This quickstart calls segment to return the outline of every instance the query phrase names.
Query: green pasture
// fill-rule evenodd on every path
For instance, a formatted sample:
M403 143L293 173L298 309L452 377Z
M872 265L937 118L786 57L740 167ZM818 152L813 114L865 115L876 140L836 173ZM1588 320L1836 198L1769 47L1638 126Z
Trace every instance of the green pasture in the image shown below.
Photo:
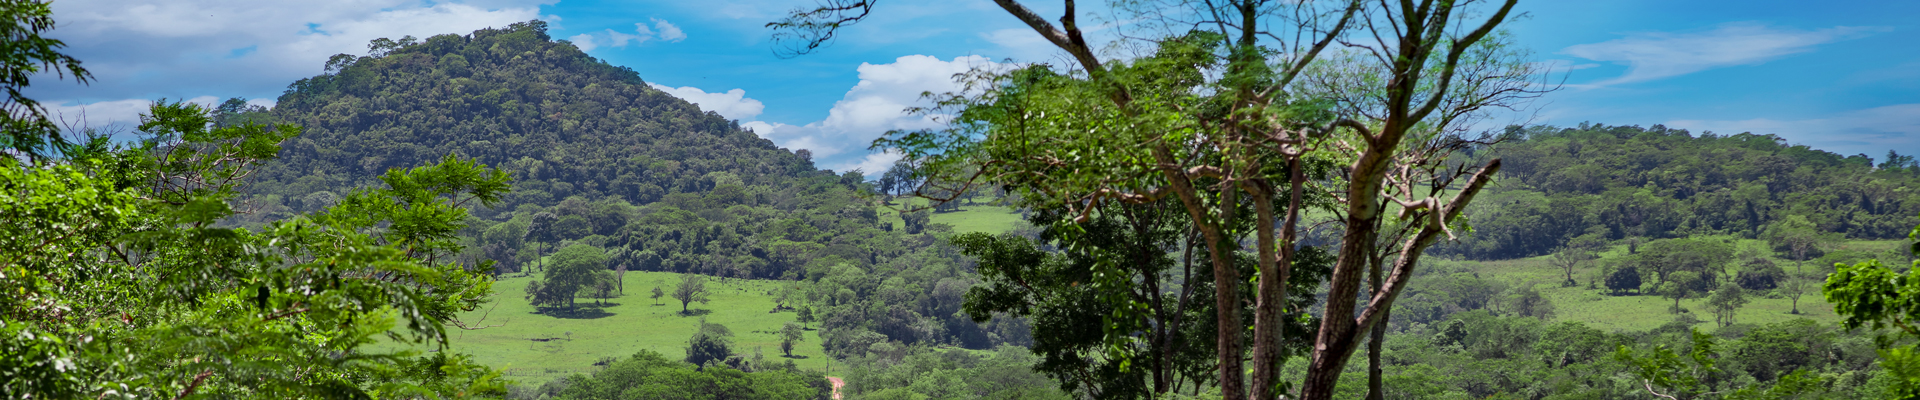
M596 371L595 362L604 357L627 357L644 348L673 357L685 356L684 345L696 329L700 317L729 328L734 334L735 353L751 358L757 347L772 363L791 359L803 369L826 370L828 365L816 331L809 330L806 339L795 347L795 358L787 358L780 352L777 331L786 323L798 319L793 311L770 312L775 306L770 294L781 281L708 278L710 304L692 303L696 315L681 315L679 302L663 296L657 306L650 295L657 282L669 294L680 281L680 274L660 272L627 272L624 282L625 294L596 307L593 299L582 297L575 301L580 305L574 315L558 316L538 313L520 296L531 277L506 276L495 283L496 300L460 317L468 326L486 328L470 330L449 327L453 351L472 354L476 361L504 371L505 377L523 384L539 385L556 377Z
M1010 232L1025 223L1016 209L998 204L994 198L986 196L980 196L973 199L972 205L968 205L967 200L957 200L960 204L959 211L939 212L932 212L931 222L951 225L955 233L976 232L997 233ZM899 211L913 211L926 207L927 199L901 197L894 199L891 205L882 205L879 209L881 221L889 222L897 229L904 229L904 223L899 215Z
M1600 282L1602 289L1588 289L1588 280L1600 271L1600 262L1590 262L1574 271L1578 286L1562 287L1559 282L1564 279L1564 271L1548 263L1548 255L1530 258L1492 261L1464 261L1481 276L1503 281L1516 287L1531 285L1554 303L1556 321L1577 321L1601 330L1644 331L1671 322L1676 316L1667 310L1673 305L1672 299L1650 294L1614 296L1605 293L1604 282ZM1839 318L1821 295L1818 282L1811 282L1799 300L1800 315L1791 314L1793 300L1783 289L1749 294L1750 302L1738 310L1735 317L1737 323L1765 324L1803 318L1808 318L1825 323L1837 323ZM1711 311L1706 305L1706 297L1682 299L1680 304L1704 322L1697 327L1707 331L1717 329ZM1895 245L1897 241L1849 241L1841 247L1859 250L1878 250ZM1765 241L1727 237L1719 239L1734 241L1740 251L1765 248ZM1620 245L1602 253L1603 260L1624 256L1627 252L1626 246ZM1809 261L1805 267L1808 272L1831 270L1831 266L1818 266ZM1775 259L1777 263L1790 272L1796 269L1795 262Z

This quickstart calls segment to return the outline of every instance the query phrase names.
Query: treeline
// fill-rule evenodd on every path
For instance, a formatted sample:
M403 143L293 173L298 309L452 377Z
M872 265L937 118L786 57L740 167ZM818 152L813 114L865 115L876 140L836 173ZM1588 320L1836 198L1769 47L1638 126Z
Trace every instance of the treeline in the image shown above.
M1868 155L1845 156L1790 143L1775 135L1694 133L1665 127L1612 126L1584 123L1574 127L1511 127L1499 138L1504 141L1474 153L1477 158L1499 157L1503 162L1499 182L1479 198L1468 211L1475 232L1461 241L1436 245L1434 252L1478 259L1505 259L1544 255L1578 237L1606 240L1676 238L1699 234L1731 234L1751 238L1763 237L1766 227L1794 215L1805 218L1822 230L1857 239L1893 239L1920 221L1920 194L1903 189L1920 185L1920 168L1911 156L1891 152L1878 163Z
M609 357L596 364L603 367L590 375L578 374L557 379L537 387L514 386L507 398L530 400L550 399L561 400L633 399L689 400L750 399L806 400L830 398L831 386L823 376L801 372L791 368L741 368L725 365L698 366L651 351L643 350L625 359Z
M1638 399L1683 398L1764 399L1850 399L1881 398L1897 378L1875 366L1879 359L1872 332L1848 333L1841 328L1804 319L1768 324L1735 324L1704 335L1688 327L1699 322L1685 317L1646 332L1608 332L1575 322L1552 323L1524 316L1500 316L1484 311L1470 311L1388 335L1382 353L1386 398ZM1341 398L1365 397L1365 363L1354 363L1340 386ZM1300 374L1300 365L1290 365L1289 373Z

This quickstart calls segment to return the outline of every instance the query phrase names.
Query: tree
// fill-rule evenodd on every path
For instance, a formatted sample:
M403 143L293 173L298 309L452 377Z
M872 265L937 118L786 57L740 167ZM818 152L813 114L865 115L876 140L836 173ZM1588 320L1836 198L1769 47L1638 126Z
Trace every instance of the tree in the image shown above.
M732 334L730 330L723 325L707 323L703 316L699 321L697 331L690 337L686 351L687 355L684 360L702 369L715 362L724 362L731 356Z
M1795 272L1787 274L1783 287L1792 300L1791 314L1800 314L1797 306L1799 298L1806 292L1812 278L1806 271L1805 265L1807 260L1821 253L1839 239L1838 235L1822 231L1802 215L1791 215L1767 227L1765 237L1772 246L1795 261Z
M40 36L56 28L50 3L37 0L0 0L0 39L6 43L0 62L0 88L4 88L7 97L0 105L5 110L0 115L0 130L5 130L5 135L0 137L0 148L36 160L42 159L49 150L65 152L73 144L60 134L60 129L47 114L46 108L23 94L23 90L29 86L32 77L42 72L52 72L61 78L72 76L78 84L86 84L92 80L91 73L81 66L81 61L59 51L66 46L63 41Z
M1128 3L1115 8L1157 22L1151 29L1199 31L1159 42L1160 63L1103 61L1085 39L1070 1L1058 26L1014 0L995 3L1071 56L1083 75L1053 74L1041 66L991 77L982 96L955 95L946 104L966 109L951 131L899 132L875 143L923 161L934 181L957 182L959 194L980 178L1022 189L1022 201L1065 206L1083 216L1106 204L1176 198L1188 210L1214 261L1219 326L1233 326L1239 322L1238 273L1228 260L1246 235L1254 236L1258 278L1254 301L1253 398L1276 398L1285 289L1311 162L1346 163L1343 189L1335 189L1345 234L1329 286L1327 315L1359 316L1323 319L1301 394L1306 399L1326 399L1362 334L1383 318L1422 253L1443 233L1452 238L1450 223L1499 168L1497 159L1474 169L1444 164L1447 154L1468 144L1444 135L1484 108L1538 93L1529 86L1532 65L1503 51L1501 36L1490 36L1516 3L1508 0L1477 25L1461 17L1468 5L1446 2L1379 4L1379 9L1359 0L1334 9L1319 9L1320 3L1267 4L1261 1L1187 2L1176 5ZM869 16L873 2L829 1L770 24L795 52L815 51L838 30ZM1366 24L1379 42L1358 46L1346 67L1320 71L1330 78L1315 85L1293 86L1350 24ZM1217 331L1221 392L1226 398L1244 397L1239 329ZM1358 288L1364 274L1377 259L1392 272L1361 308ZM1227 224L1243 206L1256 215L1252 229ZM1071 96L1073 100L1028 101L1031 94ZM1346 92L1329 107L1318 94ZM1399 215L1385 215L1388 203L1401 206ZM1390 219L1398 231L1381 235ZM1398 242L1381 250L1380 239ZM1222 71L1210 78L1199 71Z
M604 251L589 245L576 243L560 250L550 256L554 264L545 269L544 279L536 285L530 283L528 287L530 298L535 306L564 306L570 309L574 307L575 296L580 290L594 288L601 282L610 282L612 277L605 268L606 258ZM610 293L612 286L608 284L606 287Z
M1516 315L1546 320L1551 320L1555 314L1555 308L1551 301L1532 287L1527 286L1510 295L1511 311Z
M1570 242L1555 251L1549 259L1549 263L1561 268L1566 276L1562 286L1569 287L1577 286L1577 282L1573 276L1575 269L1584 264L1598 258L1597 250L1604 244L1597 239L1589 237L1582 237Z
M1696 292L1695 287L1701 279L1700 275L1691 271L1680 271L1668 275L1667 279L1661 282L1656 291L1665 297L1674 300L1674 304L1669 311L1677 314L1687 312L1680 305L1680 300L1690 297Z
M802 305L797 312L797 321L801 323L804 329L805 325L815 320L815 316L810 305Z
M595 298L597 304L601 304L601 300L618 297L619 293L618 286L619 286L618 279L612 272L605 270L600 270L593 273L594 278L586 288L588 291L588 297Z
M656 286L652 289L652 293L650 297L654 300L654 305L659 305L659 299L664 297L664 292L660 284L656 284Z
M1849 265L1836 265L1836 272L1828 276L1823 291L1827 300L1835 306L1835 312L1843 318L1841 325L1849 330L1895 328L1908 339L1920 338L1920 277L1914 276L1913 271L1920 270L1920 262L1913 263L1906 272L1897 272L1875 259ZM1914 399L1920 397L1920 367L1920 344L1896 345L1913 341L1897 341L1884 337L1876 341L1880 348L1879 355L1884 359L1879 363L1896 382L1888 387L1890 398ZM1917 240L1911 246L1912 251L1920 254L1920 226L1916 226L1909 234L1910 240Z
M541 254L540 246L556 239L555 224L560 218L549 212L542 211L534 215L526 231L526 236L524 240L534 242L536 246L534 256L536 263L536 268L544 267L544 258Z
M673 298L679 301L683 304L683 309L682 313L689 313L688 307L690 303L697 302L705 304L709 301L708 296L709 292L705 285L705 277L697 274L683 274L681 283L672 294Z
M1605 285L1614 295L1618 295L1623 292L1632 291L1637 291L1642 287L1643 283L1637 267L1628 265L1621 266L1606 275L1605 280Z
M787 322L779 332L781 340L781 350L785 353L787 357L793 357L792 351L796 343L804 339L804 330L800 324L793 322Z
M1062 389L1092 397L1143 398L1189 386L1201 386L1212 380L1212 347L1203 340L1214 328L1205 318L1214 314L1207 297L1210 279L1204 266L1211 263L1198 250L1183 208L1171 199L1156 203L1132 204L1111 207L1080 223L1067 222L1071 214L1062 209L1034 209L1027 220L1041 229L1042 243L1014 235L960 234L950 240L965 254L975 258L984 283L967 290L963 311L977 323L994 318L1021 318L1031 321L1038 335L1030 349L1050 362L1034 366L1035 370L1058 378ZM1292 310L1302 310L1313 302L1309 289L1322 283L1332 259L1323 248L1305 248L1294 267ZM1305 333L1316 318L1296 311L1288 328ZM1287 338L1288 352L1303 352L1308 343L1303 335ZM1233 264L1247 273L1257 266L1243 257ZM1187 284L1179 284L1170 277L1180 275ZM1226 329L1247 329L1244 322ZM1098 374L1084 374L1076 371L1104 371Z
M774 300L776 303L776 310L785 309L789 308L786 304L796 296L798 282L793 284L781 285L776 291L774 295Z
M908 234L921 234L927 227L931 217L929 212L925 210L915 210L910 212L901 212L900 215L903 220L904 232Z
M482 304L492 292L487 263L468 265L449 255L461 252L468 205L493 206L510 186L506 173L450 156L435 164L389 170L378 178L384 184L360 188L329 208L244 229L216 224L239 213L236 192L262 164L280 152L280 143L301 133L299 126L247 124L215 126L204 107L160 100L149 109L138 128L144 140L117 143L97 136L66 149L64 159L0 157L0 275L0 345L7 376L0 398L188 397L359 398L400 391L430 397L504 396L498 374L460 354L413 355L374 348L379 336L403 343L447 346L447 325L466 326L456 315ZM436 365L435 372L408 370L409 365ZM11 12L19 3L1 3Z
M1732 325L1737 311L1749 301L1740 285L1733 283L1728 283L1712 293L1706 304L1714 314L1716 319L1723 327Z
M628 271L627 264L623 263L615 269L614 285L619 294L624 295L624 276Z

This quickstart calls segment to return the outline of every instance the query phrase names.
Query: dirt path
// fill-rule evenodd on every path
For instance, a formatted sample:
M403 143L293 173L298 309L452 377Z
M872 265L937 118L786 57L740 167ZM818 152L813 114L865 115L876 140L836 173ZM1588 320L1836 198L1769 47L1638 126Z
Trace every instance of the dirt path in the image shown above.
M831 384L833 391L832 398L837 400L842 398L840 393L840 388L846 384L843 379L836 377L827 377Z

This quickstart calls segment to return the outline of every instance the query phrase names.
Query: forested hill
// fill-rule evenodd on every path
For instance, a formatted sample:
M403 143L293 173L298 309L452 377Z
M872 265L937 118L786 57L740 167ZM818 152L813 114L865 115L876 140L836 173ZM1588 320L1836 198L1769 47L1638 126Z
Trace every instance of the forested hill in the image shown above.
M271 111L246 111L244 102L234 101L216 111L216 120L257 112L305 128L259 176L253 190L258 219L326 206L392 168L419 167L452 153L512 172L515 185L500 206L476 211L462 234L468 249L460 258L495 260L498 273L540 279L526 295L541 309L572 309L574 296L603 296L612 269L692 273L725 277L806 280L815 288L804 302L820 313L820 342L833 354L861 351L878 342L952 344L978 348L1025 340L1025 328L1009 322L979 326L957 312L961 294L976 277L957 253L936 245L933 233L948 229L942 224L909 224L897 230L856 192L869 190L859 174L816 170L804 152L786 151L723 118L646 85L633 71L594 60L569 43L551 40L538 20L464 35L439 35L420 42L376 40L368 57L336 55L324 74L295 82ZM585 270L560 267L591 263Z
M260 175L262 190L282 195L285 205L304 210L308 196L367 184L388 168L410 167L454 153L514 172L516 183L506 209L522 203L550 205L572 195L595 199L614 195L638 204L653 203L672 193L705 192L729 182L750 190L732 195L778 199L796 198L776 195L814 177L832 177L830 171L817 171L806 157L785 151L722 117L646 85L632 70L598 61L568 43L550 40L543 22L536 21L462 35L439 35L420 41L375 41L369 56L336 55L328 62L325 74L293 82L271 112L278 121L301 125L306 131L286 145L279 160Z
M1878 162L1868 155L1844 156L1789 143L1775 135L1695 133L1656 125L1650 128L1583 124L1566 128L1542 127L1508 129L1502 142L1476 156L1503 158L1501 178L1491 192L1476 200L1469 211L1475 232L1463 241L1436 247L1435 251L1480 259L1502 259L1541 255L1582 235L1604 240L1681 237L1696 234L1732 234L1752 238L1764 235L1768 226L1795 216L1805 218L1822 230L1857 239L1899 239L1920 220L1920 191L1920 169L1912 157L1891 153Z

